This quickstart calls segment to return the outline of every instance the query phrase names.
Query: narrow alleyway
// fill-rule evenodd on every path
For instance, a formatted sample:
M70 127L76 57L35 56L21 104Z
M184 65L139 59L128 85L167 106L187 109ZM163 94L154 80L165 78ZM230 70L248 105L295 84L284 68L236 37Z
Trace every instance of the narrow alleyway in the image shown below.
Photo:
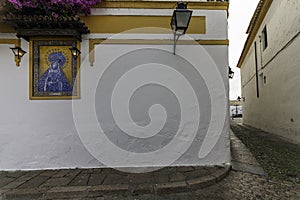
M240 140L243 142L256 158L262 166L269 176L270 178L285 181L300 183L300 146L298 145L287 142L277 136L251 127L238 125L238 123L232 122L231 127Z

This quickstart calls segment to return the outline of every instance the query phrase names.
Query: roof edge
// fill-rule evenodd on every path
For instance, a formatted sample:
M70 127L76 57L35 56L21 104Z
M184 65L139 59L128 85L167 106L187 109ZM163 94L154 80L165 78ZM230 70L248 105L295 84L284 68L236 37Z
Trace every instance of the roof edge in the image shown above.
M263 3L266 1L264 0L260 0L258 3L258 4L255 10L250 22L248 27L246 33L250 33L253 29L258 18L258 16L260 13L262 9Z
M244 46L239 60L237 66L239 68L241 68L242 65L249 50L262 23L273 1L274 0L260 0L256 9L253 15L246 33L248 33L248 36Z
M104 0L100 3L92 7L97 8L133 8L152 9L175 9L178 1L172 0L144 0L140 1L134 0ZM229 2L227 1L207 1L187 0L189 1L184 1L189 4L188 5L189 10L190 9L206 9L215 10L213 9L220 10L228 10L229 8Z

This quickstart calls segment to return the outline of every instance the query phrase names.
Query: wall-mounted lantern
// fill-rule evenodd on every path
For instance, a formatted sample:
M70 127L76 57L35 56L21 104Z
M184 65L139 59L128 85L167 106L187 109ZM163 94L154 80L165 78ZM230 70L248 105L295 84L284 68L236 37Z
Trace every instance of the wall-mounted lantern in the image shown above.
M80 50L79 50L75 47L71 47L73 48L69 48L73 57L75 58L73 59L77 59L80 54L81 54Z
M234 76L234 73L230 67L229 68L229 77L231 80Z
M174 36L174 46L173 53L175 56L176 44L180 36L185 34L187 29L188 29L189 24L192 14L193 11L189 10L187 10L187 3L183 3L182 1L178 3L177 2L177 6L173 13L171 21L171 26Z
M240 101L242 100L244 102L245 101L245 97L241 97L239 96L238 95L237 100Z
M13 51L15 58L16 66L20 66L21 59L24 55L26 52L27 51L25 51L20 47L16 47L12 48L9 48Z

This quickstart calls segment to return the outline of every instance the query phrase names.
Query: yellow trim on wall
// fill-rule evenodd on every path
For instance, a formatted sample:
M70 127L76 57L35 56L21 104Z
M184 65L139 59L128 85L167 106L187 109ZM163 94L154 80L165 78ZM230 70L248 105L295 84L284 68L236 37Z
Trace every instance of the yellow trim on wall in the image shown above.
M0 44L14 44L14 47L21 47L21 40L19 39L0 39ZM15 58L16 67L17 66L19 67L20 66L21 58L18 58L16 55Z
M19 39L0 39L0 44L13 44L16 46L14 47L19 46L21 45L21 40Z
M16 32L14 28L13 27L3 23L0 23L0 33L15 33Z
M257 15L254 19L254 16L251 21L255 20L256 21L254 24L254 25L250 31L246 41L240 58L237 65L238 68L242 68L241 67L249 51L250 47L251 47L259 29L273 1L274 0L261 0L264 1L262 6L259 10L257 9L255 14L253 15Z
M96 6L93 7L98 8L124 8L145 9L175 9L177 5L177 1L161 1L163 0L157 1L153 1L147 0L143 1L123 0L107 0L102 2ZM205 10L228 10L229 6L229 2L200 2L190 1L186 1L184 2L188 2L188 9L192 9L194 10L198 9Z
M229 45L229 40L227 39L225 40L195 40L201 45Z
M82 19L89 28L92 33L118 33L137 28L148 27L156 27L170 29L170 20L171 16L90 16L86 17L81 17ZM206 16L196 16L191 18L191 19L187 33L192 34L206 34ZM153 29L153 33L157 33L157 30Z
M94 51L95 45L101 44L104 40L105 42L105 39L89 39L89 60L90 66L93 66L93 64L95 60L95 55Z
M85 23L88 27L91 33L118 33L137 28L148 27L156 27L170 29L170 22L171 16L133 16L125 15L127 16L122 15L122 16L111 15L109 16L82 16L81 18ZM191 19L187 33L192 34L206 34L206 16L195 16L191 18ZM0 32L5 33L13 33L17 32L10 26L4 24L0 24ZM153 33L157 33L155 29L153 29Z
M102 44L100 43L107 44L119 44L140 45L173 45L173 40L169 40L165 39L161 40L153 39L108 39L108 40L101 38L95 38L93 39L89 39L89 60L91 67L95 61L95 56L94 51L95 45ZM176 43L179 45L198 45L196 44L203 45L229 45L229 40L194 40L196 41L190 40L180 40Z

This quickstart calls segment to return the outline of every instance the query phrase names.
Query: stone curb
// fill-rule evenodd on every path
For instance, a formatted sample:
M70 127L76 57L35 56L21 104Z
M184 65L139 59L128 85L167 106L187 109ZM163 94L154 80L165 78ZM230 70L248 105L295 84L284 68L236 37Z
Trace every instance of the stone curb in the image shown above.
M181 181L168 183L150 184L141 184L131 187L127 184L102 185L96 186L79 186L57 187L52 188L47 190L47 189L36 188L34 189L16 189L6 192L4 192L2 198L5 199L33 199L40 198L44 199L83 198L95 198L107 194L122 194L126 195L129 194L133 195L154 193L158 195L167 194L171 194L201 189L209 186L215 184L225 178L230 172L231 166L227 165L217 170L217 171L212 174L197 178L185 181Z

